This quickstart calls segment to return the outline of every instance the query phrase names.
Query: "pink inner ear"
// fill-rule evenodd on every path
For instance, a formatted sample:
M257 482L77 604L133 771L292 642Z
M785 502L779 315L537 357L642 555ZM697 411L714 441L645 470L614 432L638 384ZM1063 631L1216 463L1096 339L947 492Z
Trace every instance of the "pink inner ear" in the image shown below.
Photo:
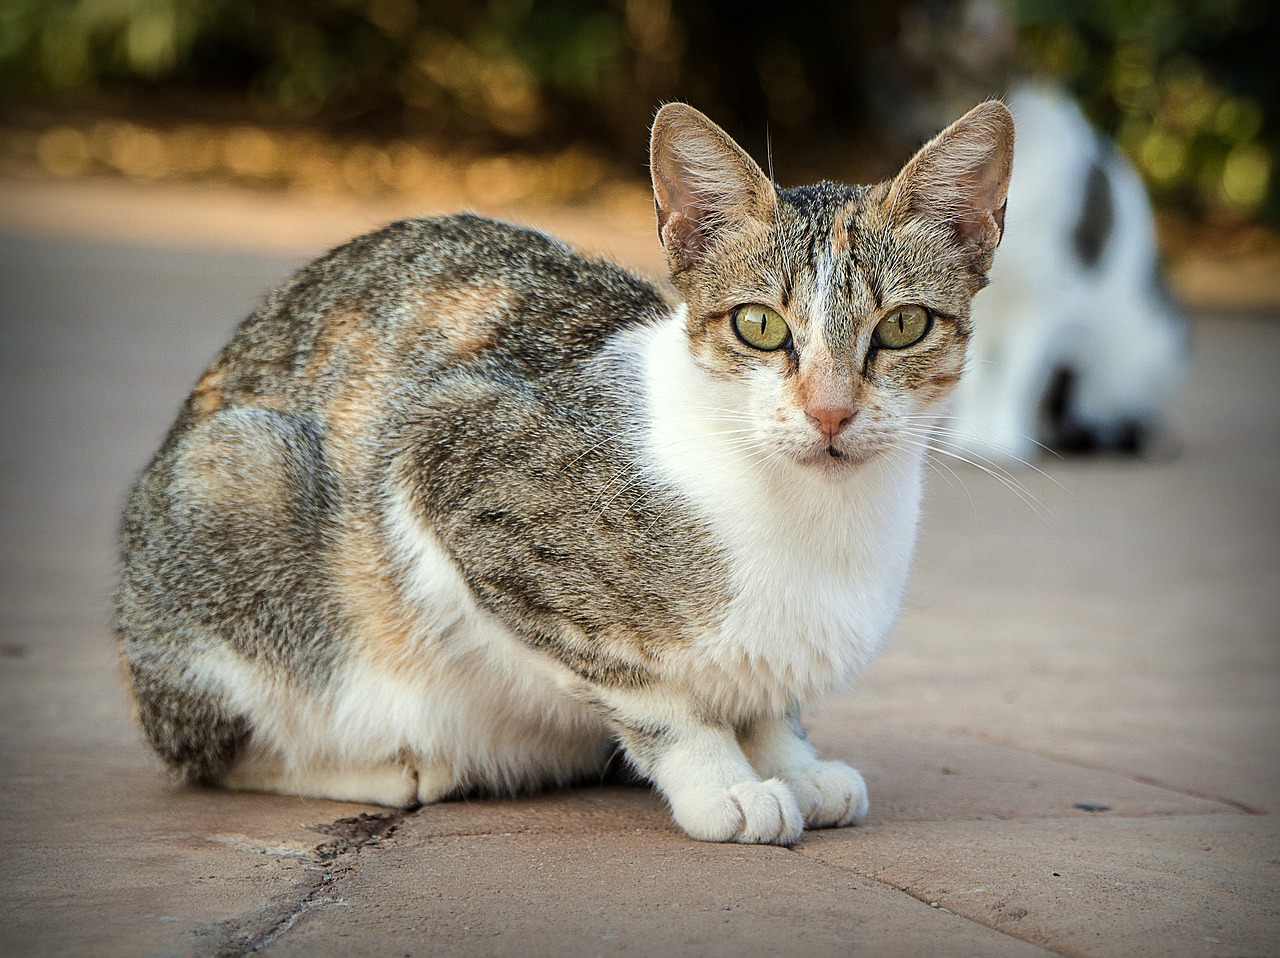
M955 176L953 182L945 185L945 170L939 170L936 189L942 190L940 207L949 200L953 204L952 227L957 240L964 245L983 249L992 248L999 243L1003 230L1004 210L1007 203L1006 195L1007 181L1002 174L1003 158L993 149L976 165Z
M979 204L957 211L952 221L952 232L957 242L966 247L980 249L992 249L999 244L1002 237L1004 216L1007 200L994 210L984 204Z
M679 181L675 182L669 177L655 170L654 180L655 196L655 204L661 225L664 225L669 217L683 214L686 209L691 206L691 197Z
M975 249L984 249L995 246L1000 237L1000 231L994 228L991 216L980 213L977 217L970 219L958 219L952 225L952 233L957 243L963 247Z
M655 176L655 203L657 210L660 238L665 248L681 262L689 262L707 243L708 232L704 222L706 211L696 199L695 194L687 185L693 175L683 168L675 178L663 175Z
M773 188L753 160L710 120L688 107L673 103L662 109L656 119L651 144L651 160L660 238L675 263L688 267L701 258L719 236L747 226L750 221L767 221L772 215L774 199Z
M682 256L686 253L699 251L705 243L705 236L697 221L680 211L675 211L667 214L660 227L661 238L664 246L674 254Z
M960 246L984 259L992 253L1002 237L1007 188L1012 164L1012 119L1003 105L988 103L976 107L920 150L905 167L894 184L891 195L896 206L949 227Z

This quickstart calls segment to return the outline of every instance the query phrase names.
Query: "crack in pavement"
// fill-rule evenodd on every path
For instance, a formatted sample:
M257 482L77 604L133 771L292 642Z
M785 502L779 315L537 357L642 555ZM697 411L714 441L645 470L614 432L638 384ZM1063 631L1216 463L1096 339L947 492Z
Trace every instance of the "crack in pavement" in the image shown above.
M806 852L802 845L788 847L788 851L814 864L854 876L859 880L901 893L932 909L952 916L960 920L989 930L1040 949L1047 954L1064 958L1069 953L1054 950L1042 942L1015 933L1013 928L1003 923L988 923L978 918L955 911L940 904L939 900L932 900L925 894L897 884L893 882Z
M302 873L287 890L261 908L199 928L193 934L206 941L198 954L214 958L245 958L262 952L289 932L308 912L324 906L349 904L338 893L338 885L358 868L360 851L389 839L418 810L360 814L310 826L328 839L292 857ZM1043 950L1046 955L1061 955L1041 941L1021 933L1008 921L986 919L949 908L912 887L828 860L801 845L788 850L810 862L907 896L932 909ZM478 838L524 834L539 835L556 829L545 826L478 828L474 823L458 829L445 829L438 837L467 837ZM952 732L996 744L1015 751L1075 767L1116 774L1113 770L1095 767L1075 759L1048 755L967 729ZM281 857L278 851L243 842L254 852ZM1190 794L1155 782L1144 782L1177 794ZM1207 799L1231 808L1239 803ZM1130 780L1143 781L1139 776L1129 775Z
M1048 749L1034 748L996 733L967 726L939 726L913 722L916 727L945 731L1000 747L1015 752L1078 769L1111 775L1187 798L1219 804L1250 816L1266 816L1272 814L1269 810L1256 807L1237 800L1214 794L1210 794L1162 781L1156 778L1131 771L1126 771Z
M193 931L194 937L213 939L198 952L213 958L245 958L260 952L289 931L305 913L323 905L344 904L344 900L331 890L358 866L360 851L388 839L413 812L403 810L383 813L365 813L311 826L313 830L331 838L315 846L303 867L303 877L294 883L290 892L255 911L219 921Z

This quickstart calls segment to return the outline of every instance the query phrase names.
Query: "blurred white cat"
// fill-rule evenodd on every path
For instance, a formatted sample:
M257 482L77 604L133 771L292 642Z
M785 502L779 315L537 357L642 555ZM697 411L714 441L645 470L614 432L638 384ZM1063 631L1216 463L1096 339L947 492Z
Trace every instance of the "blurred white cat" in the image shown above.
M1074 102L1061 93L1044 87L1022 86L1007 99L1017 123L1018 134L1002 252L990 274L990 286L974 303L975 334L966 375L957 388L946 441L960 443L969 454L995 460L1031 460L1045 447L1060 451L1138 451L1160 426L1187 366L1187 322L1160 275L1150 202L1137 173L1115 146L1092 129Z

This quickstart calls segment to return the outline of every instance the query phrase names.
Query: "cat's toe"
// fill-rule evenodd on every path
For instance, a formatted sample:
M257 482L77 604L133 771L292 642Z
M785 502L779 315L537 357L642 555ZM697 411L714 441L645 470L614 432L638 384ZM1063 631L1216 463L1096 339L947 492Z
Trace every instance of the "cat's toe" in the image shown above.
M795 795L798 807L802 810L805 826L816 828L845 826L858 823L865 819L869 806L866 784L859 772L842 762L836 761L820 761L812 764L796 775L787 777L787 782Z
M800 838L804 827L804 818L790 788L779 778L763 781L748 781L700 793L693 801L672 802L677 822L691 837L706 841L791 845Z
M742 810L743 825L733 840L743 843L760 843L790 845L799 839L804 827L804 820L793 794L783 781L775 778L759 782L743 782L730 787L727 792Z

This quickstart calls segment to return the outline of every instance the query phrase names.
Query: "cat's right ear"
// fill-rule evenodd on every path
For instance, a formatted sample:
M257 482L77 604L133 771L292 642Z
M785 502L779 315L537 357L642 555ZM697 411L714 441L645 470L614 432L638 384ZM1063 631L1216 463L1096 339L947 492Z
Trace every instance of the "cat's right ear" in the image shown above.
M650 157L659 236L675 273L694 265L718 240L753 225L772 223L777 201L776 189L753 159L717 125L700 112L685 104L669 103L658 111L652 128Z

